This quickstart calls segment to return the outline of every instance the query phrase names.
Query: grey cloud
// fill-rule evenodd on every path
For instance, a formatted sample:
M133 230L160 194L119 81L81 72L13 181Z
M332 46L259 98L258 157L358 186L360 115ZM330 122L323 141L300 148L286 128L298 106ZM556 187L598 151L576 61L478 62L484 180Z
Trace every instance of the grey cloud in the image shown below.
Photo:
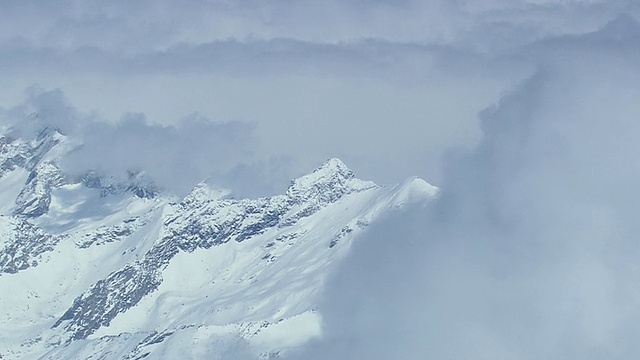
M500 94L531 73L537 61L519 48L551 35L592 31L621 11L637 11L627 2L558 2L448 1L356 1L307 2L257 1L242 2L206 1L100 2L17 2L0 5L0 72L5 84L0 92L4 107L13 105L18 93L34 83L46 88L61 88L79 109L94 111L112 123L125 112L141 112L152 122L169 125L192 111L223 122L239 120L256 124L255 136L260 139L256 164L269 163L271 158L295 157L295 173L303 172L330 156L344 157L363 177L382 182L397 182L408 176L419 175L440 183L439 159L446 147L464 144L471 147L478 139L476 112L498 99Z
M79 129L78 126L84 120L79 112L70 104L66 100L62 91L58 89L50 91L44 91L36 86L32 86L25 91L26 101L7 109L2 109L3 116L2 120L17 136L26 137L32 137L46 125L50 125L60 129L64 132L69 133L78 134Z
M508 60L498 65L472 52L431 45L401 44L372 39L340 44L319 44L287 39L241 42L233 40L197 45L184 44L161 51L128 56L109 53L100 49L83 47L73 50L39 49L22 44L10 49L0 59L0 68L13 70L6 78L25 83L27 78L45 87L61 87L79 108L95 110L111 122L127 111L144 112L151 121L168 124L195 110L210 118L226 121L239 120L253 122L262 147L259 152L277 157L295 156L299 162L298 173L312 168L325 159L334 156L342 157L365 177L381 182L395 182L416 174L433 178L443 144L459 143L473 137L475 129L466 125L474 122L474 113L497 96L505 83L522 76L520 66ZM379 161L395 166L393 170L378 168ZM429 158L429 164L417 164L420 156ZM468 74L474 78L472 82L466 81ZM426 137L416 130L428 131ZM270 162L261 157L257 162Z
M483 139L473 151L459 151L447 158L441 197L429 207L393 217L360 240L328 286L322 307L325 335L289 358L320 359L332 358L473 359L630 359L640 355L638 343L640 312L637 283L639 244L638 237L639 195L637 188L640 126L637 121L640 108L635 99L640 97L638 65L627 50L634 45L635 37L617 37L620 42L602 52L600 40L611 28L598 34L547 40L534 45L540 60L538 73L481 114Z
M110 52L94 46L84 46L73 49L61 49L50 47L37 47L25 42L12 41L0 44L1 64L3 68L18 72L37 71L56 71L64 74L83 73L92 74L137 76L214 73L245 77L266 77L270 75L286 75L358 77L362 76L384 78L398 75L406 81L412 76L424 79L434 62L447 63L439 59L449 57L468 58L469 63L482 62L482 58L476 54L450 48L407 43L396 43L372 39L335 44L306 42L293 39L279 38L280 39L243 41L229 40L212 42L195 45L182 43L161 50L129 55Z
M162 186L184 193L200 181L219 172L224 173L230 170L238 163L245 162L251 149L253 127L249 124L234 122L221 124L197 118L185 120L173 126L164 126L148 123L142 114L130 114L125 116L114 126L103 124L92 127L85 132L83 147L68 157L63 165L67 167L85 169L97 168L108 173L124 174L128 170L145 171Z
M584 33L586 24L592 29L617 12L637 10L632 1L535 1L444 1L440 0L418 1L327 1L320 3L312 1L253 1L238 2L218 1L142 1L134 3L123 1L61 1L53 3L38 1L9 2L2 5L3 11L0 15L3 39L23 38L37 45L70 48L92 46L107 50L135 53L157 50L183 42L197 44L231 39L244 40L251 38L267 39L292 38L303 41L333 43L364 38L379 38L387 41L445 43L469 37L469 32L492 23L499 22L527 28L529 32L550 35L566 32L568 28ZM575 21L577 11L581 20Z
M193 114L178 121L173 125L162 125L148 121L144 114L134 113L125 114L120 120L114 123L107 122L93 114L79 111L65 99L63 92L59 90L46 91L35 87L27 91L25 103L2 111L4 123L20 136L32 136L44 126L53 126L76 141L79 147L62 160L62 167L72 175L81 176L90 170L118 178L127 176L129 171L143 171L159 186L178 194L184 194L199 182L208 179L221 186L228 186L240 196L257 196L269 194L274 190L274 177L283 182L279 175L288 176L290 162L273 158L264 163L255 157L255 124L236 121L220 123Z

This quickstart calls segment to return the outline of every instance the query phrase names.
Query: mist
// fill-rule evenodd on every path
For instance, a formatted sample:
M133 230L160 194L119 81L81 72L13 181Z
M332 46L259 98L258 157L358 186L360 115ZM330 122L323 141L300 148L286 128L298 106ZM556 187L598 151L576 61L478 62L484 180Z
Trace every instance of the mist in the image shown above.
M296 359L393 359L630 359L640 355L637 339L640 317L638 217L639 194L635 180L640 177L637 140L640 135L638 99L640 95L637 56L639 34L636 23L624 17L591 34L542 40L524 51L540 63L537 72L480 114L483 139L473 150L452 150L444 162L444 178L441 196L426 208L408 210L374 227L357 244L330 281L320 310L324 317L324 336L289 357Z
M73 150L60 161L60 166L71 179L78 179L90 171L125 181L131 172L144 174L152 185L175 195L183 196L199 183L205 181L233 190L235 196L252 197L272 195L283 191L274 184L286 186L291 176L287 158L272 158L265 162L259 161L255 155L257 139L255 135L255 124L240 121L216 122L194 113L167 125L152 122L141 113L125 113L117 122L109 122L94 113L82 112L71 104L61 90L45 90L32 86L25 94L25 100L20 104L1 112L3 125L15 136L30 139L45 127L52 127L67 137Z
M593 32L621 14L634 14L638 10L633 1L393 1L344 1L310 2L255 1L231 4L225 1L190 1L177 5L170 1L101 3L67 0L51 4L40 1L8 2L0 10L0 74L4 81L0 93L0 107L11 108L24 101L23 91L35 85L50 92L60 88L68 102L81 112L95 114L103 121L116 124L126 113L142 114L149 123L172 127L193 113L217 123L241 122L253 124L256 139L253 165L288 162L291 176L303 175L331 156L343 159L363 178L382 183L397 183L416 175L440 185L443 181L442 158L451 147L472 148L480 139L478 113L536 72L536 62L521 52L522 47L545 38ZM253 184L248 188L265 188L262 194L286 187L287 179L285 183Z

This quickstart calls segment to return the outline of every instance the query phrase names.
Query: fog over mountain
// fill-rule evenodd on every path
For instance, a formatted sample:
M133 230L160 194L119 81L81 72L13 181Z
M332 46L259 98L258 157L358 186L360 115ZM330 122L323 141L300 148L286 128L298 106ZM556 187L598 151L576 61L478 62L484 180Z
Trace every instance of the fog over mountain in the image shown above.
M637 356L640 350L632 335L638 333L638 240L636 179L640 174L637 164L638 106L634 100L640 95L636 65L638 34L609 33L618 23L603 31L579 37L569 37L535 45L531 53L536 56L542 48L555 56L545 58L549 66L481 114L484 139L474 150L458 152L447 158L441 196L431 208L409 216L396 216L372 231L356 246L325 292L326 339L311 345L299 359L351 358L522 359L557 358L585 359L625 359ZM592 48L614 34L637 45L623 46L610 37L607 50Z
M343 214L341 206L363 213L314 218L336 225L317 237L330 241L343 226L349 226L349 248L312 279L323 279L306 301L296 297L283 320L302 316L309 336L290 342L272 339L283 329L295 329L296 319L262 337L211 334L221 323L247 330L262 320L277 325L278 295L273 295L259 316L232 310L194 328L188 310L165 322L144 322L145 311L158 311L175 278L134 307L129 325L121 316L113 328L103 323L95 335L58 350L45 346L51 359L108 349L107 336L120 336L114 344L129 351L112 357L139 356L148 348L153 359L180 355L179 339L194 338L194 352L223 358L362 359L541 359L627 359L637 357L639 244L637 230L640 124L640 5L635 1L573 0L483 1L252 1L235 3L197 0L128 2L30 1L0 4L0 124L2 135L33 147L6 140L1 151L28 151L5 164L2 195L8 230L19 228L55 248L81 245L80 234L99 231L99 220L89 228L62 226L62 215L27 199L39 189L53 189L52 209L70 199L91 199L96 183L87 180L87 174L99 175L101 186L127 191L94 199L116 215L102 225L129 227L130 216L156 247L170 226L150 229L178 203L186 214L202 208L183 205L198 188L212 187L199 201L209 204L220 190L226 198L256 201L290 195L291 179L299 179L330 159L341 158L358 177L379 184L409 184L416 175L441 189L427 198L410 194L404 200L358 188L378 204L390 204L394 211L368 212L354 195L325 211ZM128 266L134 255L121 259L69 287L75 295L40 319L43 329L81 308L88 289ZM55 129L65 140L30 165L42 128ZM263 249L283 229L276 225L237 246ZM150 273L172 274L190 261L178 257ZM129 249L136 234L95 249ZM202 246L196 251L181 243L179 256L202 250L204 261L219 248ZM145 202L146 190L168 195L160 206ZM177 334L153 349L151 331ZM224 282L200 294L237 288ZM378 214L362 228L355 225L366 214ZM32 171L52 177L38 183L28 175ZM254 305L249 289L238 303ZM22 275L44 271L29 267ZM0 282L18 275L0 274ZM42 219L61 225L53 229Z

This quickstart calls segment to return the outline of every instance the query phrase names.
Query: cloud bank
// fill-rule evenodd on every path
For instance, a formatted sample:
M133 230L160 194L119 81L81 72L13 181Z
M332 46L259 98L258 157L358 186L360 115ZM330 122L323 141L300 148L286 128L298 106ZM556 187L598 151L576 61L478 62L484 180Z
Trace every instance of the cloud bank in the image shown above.
M61 165L67 173L78 178L90 171L126 180L129 172L143 172L158 186L179 195L184 195L197 184L206 179L220 186L232 188L238 196L262 196L275 191L272 184L287 182L287 160L283 158L264 163L255 161L255 124L237 121L227 122L215 122L194 114L169 125L163 125L149 121L143 114L130 113L124 115L115 123L104 121L95 114L81 112L68 102L61 90L46 91L38 88L32 88L27 91L25 101L19 105L2 111L4 126L10 128L14 135L32 138L45 126L55 127L72 141L75 149L61 161ZM279 173L274 173L276 165Z
M150 123L172 125L195 111L205 118L224 123L238 121L255 124L257 163L269 163L272 158L289 158L294 174L302 174L326 159L335 156L342 158L362 177L382 183L398 182L415 174L441 184L441 157L450 146L474 146L480 139L477 113L536 70L535 63L519 50L525 45L549 37L592 32L622 13L638 14L638 6L632 1L465 1L360 1L256 1L240 2L191 0L177 4L171 1L109 2L58 1L54 4L36 0L1 4L0 17L0 74L4 84L0 91L0 106L9 108L21 102L22 90L36 84L45 89L61 89L70 103L83 112L94 112L112 124L128 113L142 113Z
M640 134L638 97L640 93L637 57L640 29L632 18L622 17L595 33L541 40L522 52L539 65L536 74L481 113L483 138L475 150L454 152L446 159L441 197L432 206L396 216L370 231L368 236L360 241L329 284L321 310L325 317L325 336L288 358L313 359L341 358L346 359L627 359L639 356L640 310L638 219L640 195L636 183L640 175L637 140Z

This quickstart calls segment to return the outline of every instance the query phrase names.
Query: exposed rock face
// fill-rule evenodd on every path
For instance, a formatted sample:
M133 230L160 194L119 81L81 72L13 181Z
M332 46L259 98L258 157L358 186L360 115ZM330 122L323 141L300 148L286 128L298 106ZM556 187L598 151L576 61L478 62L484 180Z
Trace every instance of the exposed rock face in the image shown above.
M25 167L26 164L31 155L31 148L26 143L17 140L9 136L0 136L0 178L4 176L7 173L14 170L19 167Z
M11 229L5 236L0 247L0 273L6 273L13 274L31 267L37 266L42 254L49 251L53 251L54 247L66 236L55 236L45 233L43 230L24 220L2 217L0 220L0 226Z
M30 173L26 183L15 202L16 206L14 212L15 215L20 215L28 217L38 217L48 212L51 201L51 193L53 189L64 184L64 178L62 172L54 162L47 161L37 165Z
M90 188L99 189L101 196L116 195L126 193L131 193L140 198L152 198L156 196L160 190L147 175L142 172L129 171L126 180L118 179L112 176L105 175L95 171L89 171L80 180L86 187Z

